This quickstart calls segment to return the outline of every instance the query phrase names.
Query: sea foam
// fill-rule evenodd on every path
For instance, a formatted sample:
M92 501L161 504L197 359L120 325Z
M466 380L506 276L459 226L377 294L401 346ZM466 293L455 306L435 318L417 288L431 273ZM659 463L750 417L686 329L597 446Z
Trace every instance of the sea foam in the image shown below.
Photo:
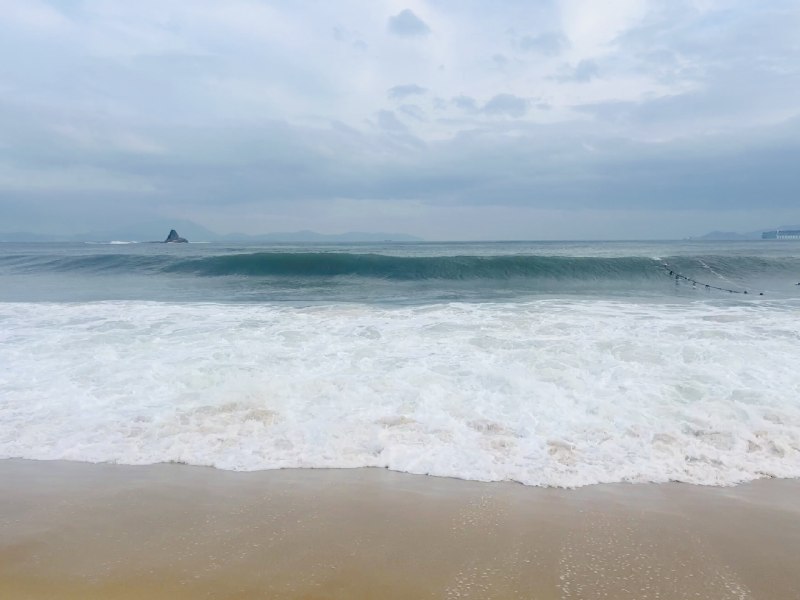
M489 481L512 480L531 485L578 486L601 482L684 482L725 485L761 477L800 477L800 326L795 309L779 302L724 305L707 302L666 304L613 301L539 300L523 303L444 304L410 307L363 305L293 306L106 302L76 304L0 303L0 456L141 464L174 461L240 471L294 467L384 467L401 471Z

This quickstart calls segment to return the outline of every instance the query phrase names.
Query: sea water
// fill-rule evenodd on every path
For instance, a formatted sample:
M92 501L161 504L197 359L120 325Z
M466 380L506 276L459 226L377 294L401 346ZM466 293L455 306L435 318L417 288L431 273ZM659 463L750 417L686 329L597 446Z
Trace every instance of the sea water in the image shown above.
M239 470L309 467L384 467L400 471L489 481L510 480L532 485L577 486L601 482L683 482L726 485L762 477L800 477L800 262L800 245L787 240L727 243L444 243L320 245L150 244L0 244L0 457L146 464L171 461Z

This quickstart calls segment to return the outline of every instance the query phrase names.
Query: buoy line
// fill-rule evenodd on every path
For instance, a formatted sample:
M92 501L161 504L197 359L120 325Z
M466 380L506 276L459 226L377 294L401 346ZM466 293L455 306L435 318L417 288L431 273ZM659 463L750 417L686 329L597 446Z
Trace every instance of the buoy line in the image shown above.
M738 290L717 286L699 281L682 274L672 267L666 262L662 261L662 266L671 278L673 276L676 282L684 281L692 284L693 287L701 286L708 290L716 290L731 293L747 295L751 293L746 290ZM758 292L758 295L764 296L764 292Z

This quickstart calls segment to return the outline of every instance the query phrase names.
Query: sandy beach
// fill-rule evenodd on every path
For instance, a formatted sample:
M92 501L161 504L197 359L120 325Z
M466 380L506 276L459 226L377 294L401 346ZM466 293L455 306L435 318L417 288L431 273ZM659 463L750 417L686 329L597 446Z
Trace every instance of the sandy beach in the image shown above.
M374 469L338 470L294 470L242 473L171 464L144 467L6 460L0 462L0 598L39 598L616 598L800 599L800 502L800 480L763 480L735 487L703 487L680 484L600 485L571 490L536 488L507 483L482 483L404 474Z

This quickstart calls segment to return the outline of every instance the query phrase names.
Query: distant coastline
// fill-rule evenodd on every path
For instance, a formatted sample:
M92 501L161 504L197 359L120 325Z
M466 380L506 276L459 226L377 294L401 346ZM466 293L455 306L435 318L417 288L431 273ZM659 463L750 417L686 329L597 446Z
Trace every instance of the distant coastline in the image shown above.
M389 241L400 242L424 241L422 238L404 233L390 232L348 232L336 234L328 234L307 230L291 232L274 232L263 234L248 234L237 232L222 234L217 233L190 221L174 219L133 225L105 231L93 231L75 234L46 234L31 232L0 232L0 241L5 242L147 242L163 242L163 231L174 229L181 231L181 235L194 242L380 242Z
M261 234L249 234L238 232L220 234L188 220L173 219L154 222L140 223L110 230L92 231L74 234L56 234L25 231L0 231L0 242L101 242L105 243L164 242L163 231L174 229L193 242L304 243L336 243L425 242L424 238L401 232L375 232L353 231L341 233L324 233L308 230L285 232L272 232ZM698 241L737 241L771 239L799 239L788 233L800 231L800 225L780 225L744 232L715 230L698 236L690 236L682 239Z
M800 225L785 225L777 227L768 227L754 231L745 232L713 231L697 237L691 237L688 239L695 240L725 241L748 240L775 239L785 239L777 235L769 235L779 232L787 232L800 230ZM788 239L797 239L795 238L785 238Z

